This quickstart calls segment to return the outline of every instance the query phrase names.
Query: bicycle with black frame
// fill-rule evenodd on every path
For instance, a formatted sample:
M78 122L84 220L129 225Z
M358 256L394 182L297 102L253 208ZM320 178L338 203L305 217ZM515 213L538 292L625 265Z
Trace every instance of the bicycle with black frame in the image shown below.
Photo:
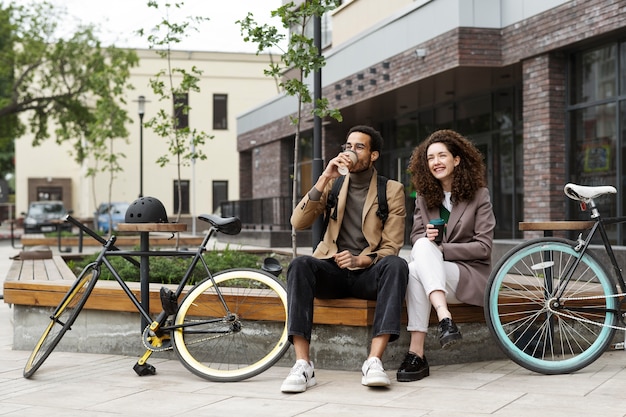
M173 349L181 363L195 375L213 381L226 382L239 381L260 374L278 361L288 348L286 289L277 278L282 268L272 257L267 259L269 267L260 269L235 268L213 274L203 256L210 238L218 232L231 235L239 234L242 222L236 217L223 218L212 215L199 215L198 219L210 223L210 228L196 251L152 251L148 253L121 250L115 246L116 236L112 236L106 240L68 214L64 219L102 243L103 247L95 260L84 268L60 303L50 314L50 321L34 348L23 371L24 377L30 378L41 366L72 326L88 299L101 275L102 267L108 269L148 325L143 332L142 340L146 350L133 368L139 376L155 374L155 368L146 362L152 353ZM137 299L111 263L110 257L121 256L138 266L135 256L191 256L189 267L174 291L162 286L160 293L163 310L154 319ZM201 265L206 277L193 286L186 285L197 265Z
M520 244L507 253L492 270L485 295L485 317L490 330L499 346L509 358L526 369L545 374L559 374L575 372L589 365L601 356L613 342L617 330L626 330L624 319L624 304L626 300L626 285L607 233L606 226L626 222L626 217L602 218L594 200L603 195L616 194L617 190L611 186L584 186L568 183L564 188L565 195L579 202L581 210L590 214L593 225L585 237L582 232L575 241L554 237L537 238ZM606 270L606 266L591 249L592 239L599 234L613 273Z

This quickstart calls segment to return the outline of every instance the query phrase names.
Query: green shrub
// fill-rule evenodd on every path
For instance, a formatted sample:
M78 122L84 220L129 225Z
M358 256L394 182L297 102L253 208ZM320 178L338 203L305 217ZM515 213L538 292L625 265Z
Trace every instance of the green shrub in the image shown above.
M273 254L256 254L227 248L224 250L212 250L205 253L203 257L212 274L231 268L260 268L265 257L272 256L277 257L283 266L285 272L289 257L283 256L277 256ZM185 274L190 264L192 256L152 256L149 261L150 269L150 283L178 284ZM135 282L140 282L140 272L138 267L122 257L113 255L107 257L117 272L124 281ZM80 260L74 260L68 261L68 265L77 276L86 265L97 259L98 253L84 257ZM187 284L192 285L206 278L207 274L202 263L198 262ZM100 279L113 280L113 274L104 266ZM139 263L139 256L131 257Z

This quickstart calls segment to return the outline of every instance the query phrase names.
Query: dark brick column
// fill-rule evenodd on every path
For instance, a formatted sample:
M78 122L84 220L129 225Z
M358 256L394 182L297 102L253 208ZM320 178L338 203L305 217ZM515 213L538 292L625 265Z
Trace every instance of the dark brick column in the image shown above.
M564 55L559 53L550 53L537 56L523 61L523 110L524 160L524 221L564 220L565 206L563 187L566 181L565 163L566 147L565 121L566 59Z

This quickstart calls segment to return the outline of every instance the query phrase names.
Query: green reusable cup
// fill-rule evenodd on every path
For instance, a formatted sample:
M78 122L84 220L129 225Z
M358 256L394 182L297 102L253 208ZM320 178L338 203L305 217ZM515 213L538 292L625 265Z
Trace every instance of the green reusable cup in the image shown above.
M444 234L445 222L443 219L439 218L435 219L433 219L428 222L433 225L438 230L438 234L435 239L434 241L436 244L440 244L442 242Z

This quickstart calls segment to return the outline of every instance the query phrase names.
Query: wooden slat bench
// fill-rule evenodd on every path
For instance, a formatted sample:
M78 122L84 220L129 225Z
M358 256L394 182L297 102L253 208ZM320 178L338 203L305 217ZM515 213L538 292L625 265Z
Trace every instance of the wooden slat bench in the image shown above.
M542 231L545 237L552 236L554 231L572 231L585 230L589 229L594 225L595 221L541 221L537 222L519 222L519 231Z
M79 237L47 237L42 234L26 234L21 236L20 240L23 247L29 247L42 245L66 247L74 247L79 246ZM197 246L202 242L203 236L197 236L185 235L173 238L169 235L150 235L150 247L172 247L177 243L182 246ZM116 246L121 247L128 247L139 246L140 240L139 236L132 236L118 235L116 242ZM82 245L91 247L96 246L101 246L101 243L89 236L83 236Z
M53 307L58 304L76 278L61 256L54 255L52 259L14 260L10 268L4 283L4 302L11 304ZM344 299L315 300L314 320L316 324L322 324L356 326L365 326L372 325L376 303L375 301L348 298ZM85 309L125 312L137 312L134 306L116 282L100 280L86 303ZM464 304L449 305L456 323L484 322L483 308ZM150 313L159 313L161 309L159 291L162 284L152 284L150 288ZM129 287L137 298L140 299L140 284L136 282L128 282ZM437 323L434 312L431 316L431 323ZM403 313L403 322L406 323L406 313ZM176 286L168 285L172 290Z

